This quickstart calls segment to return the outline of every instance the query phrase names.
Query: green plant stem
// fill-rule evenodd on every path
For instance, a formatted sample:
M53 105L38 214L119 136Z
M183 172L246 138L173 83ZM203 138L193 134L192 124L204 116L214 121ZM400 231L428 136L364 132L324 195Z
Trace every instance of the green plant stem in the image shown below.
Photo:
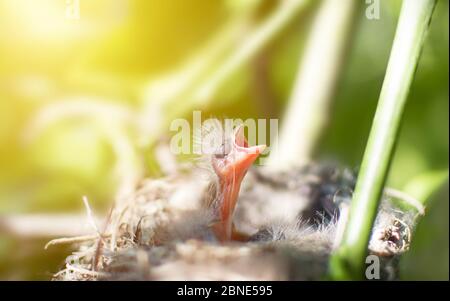
M435 5L437 0L404 0L401 10L399 20L377 109L364 155L353 198L348 220L342 241L331 259L330 265L332 278L340 280L351 279L363 279L365 260L368 245L373 225L393 154L408 94L418 62L421 51Z

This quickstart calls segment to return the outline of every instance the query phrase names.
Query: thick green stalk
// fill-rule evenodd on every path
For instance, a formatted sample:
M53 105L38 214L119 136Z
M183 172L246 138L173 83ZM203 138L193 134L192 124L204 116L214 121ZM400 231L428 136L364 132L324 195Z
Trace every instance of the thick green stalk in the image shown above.
M394 150L408 94L424 41L429 25L436 0L404 0L402 6L399 20L381 93L378 106L364 155L353 198L348 219L343 238L330 263L331 275L334 279L363 279L366 253L371 232Z

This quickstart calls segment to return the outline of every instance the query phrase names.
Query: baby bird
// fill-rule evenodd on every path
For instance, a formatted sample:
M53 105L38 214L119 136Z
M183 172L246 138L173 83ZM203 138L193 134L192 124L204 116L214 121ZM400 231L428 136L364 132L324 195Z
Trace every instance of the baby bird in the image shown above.
M88 242L70 256L65 268L55 275L54 279L71 280L134 280L321 280L328 270L328 259L339 238L339 225L341 221L341 208L348 207L355 182L355 174L347 170L342 171L333 165L313 164L280 172L273 172L260 167L250 167L264 151L265 145L249 146L244 136L243 125L226 131L219 124L214 124L203 138L201 159L207 168L206 176L192 166L164 178L145 180L123 206L114 208L106 231L102 236ZM369 246L369 251L382 256L386 273L385 279L395 279L396 275L394 259L409 247L412 226L404 213L383 204L380 209Z
M125 223L139 236L137 240L143 244L160 245L193 239L211 242L226 242L232 240L247 240L249 236L242 234L235 229L233 221L235 210L237 206L241 184L248 170L265 148L265 145L249 146L245 138L243 125L229 130L224 130L220 123L212 123L209 128L201 128L208 133L202 133L202 152L197 161L197 168L189 167L186 171L181 170L177 173L162 179L146 180L131 198L129 203L124 206L124 212L119 208L115 208L115 216L120 219L110 224L116 226L111 232L116 232L116 228Z
M249 168L264 150L266 145L249 146L247 140L245 139L243 126L238 126L227 138L227 132L218 151L211 155L211 164L217 177L217 181L213 181L210 187L215 193L210 194L210 197L206 196L205 201L205 205L212 210L217 220L212 226L214 232L219 241L240 240L245 239L234 227L233 218L238 199L241 184Z

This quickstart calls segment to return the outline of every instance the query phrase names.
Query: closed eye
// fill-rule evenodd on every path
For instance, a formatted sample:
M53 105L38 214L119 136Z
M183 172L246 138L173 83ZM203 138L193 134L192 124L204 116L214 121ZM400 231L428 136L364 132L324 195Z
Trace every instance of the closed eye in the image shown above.
M214 158L217 159L224 159L229 153L230 152L229 145L226 144L226 142L223 142L218 148L216 152L214 154Z
M222 159L226 157L226 154L222 153L217 153L219 154L215 154L214 157L216 159Z

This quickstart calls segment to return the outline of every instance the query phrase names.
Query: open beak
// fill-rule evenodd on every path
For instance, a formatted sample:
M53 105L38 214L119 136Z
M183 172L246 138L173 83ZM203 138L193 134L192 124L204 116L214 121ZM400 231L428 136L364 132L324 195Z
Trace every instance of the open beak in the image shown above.
M229 154L225 158L217 159L221 162L213 162L214 168L219 178L220 190L220 220L214 227L217 237L222 241L230 240L232 236L232 220L237 201L241 183L247 171L257 158L264 151L266 147L265 145L261 145L249 147L247 142L244 136L243 127L241 126L234 131L232 148Z

